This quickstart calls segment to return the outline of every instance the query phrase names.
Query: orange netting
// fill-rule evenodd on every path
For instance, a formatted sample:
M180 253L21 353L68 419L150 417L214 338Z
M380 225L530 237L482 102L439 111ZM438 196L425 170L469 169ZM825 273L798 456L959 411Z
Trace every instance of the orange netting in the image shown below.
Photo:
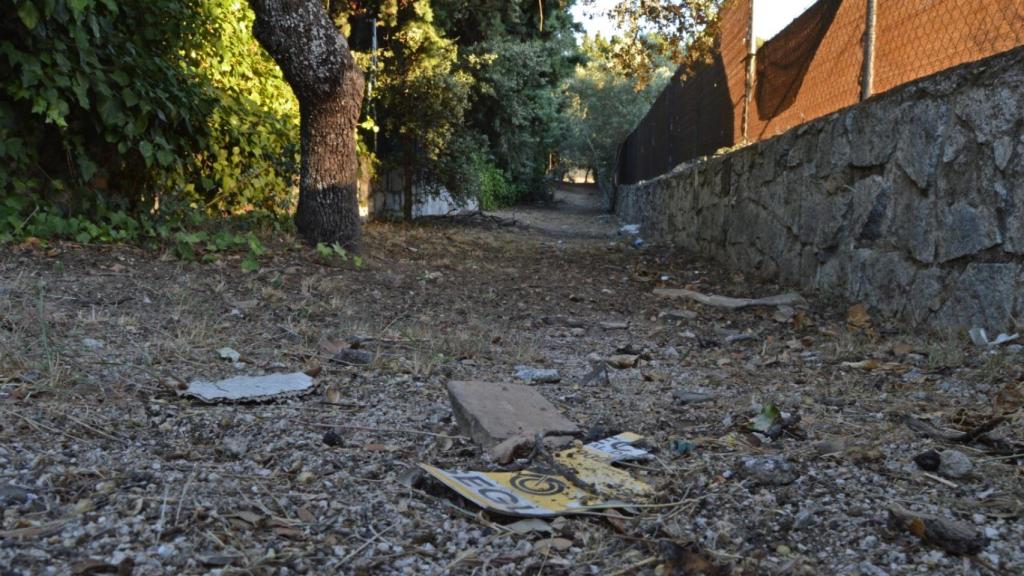
M677 74L621 148L618 177L620 183L631 183L663 174L679 163L743 142L767 139L800 124L859 102L862 89L868 0L820 0L781 32L758 48L745 135L743 129L746 92L751 0L733 0L723 9L718 56L713 63L684 80ZM876 0L872 95L956 65L981 59L1024 44L1024 0ZM771 9L769 2L761 2L757 9Z

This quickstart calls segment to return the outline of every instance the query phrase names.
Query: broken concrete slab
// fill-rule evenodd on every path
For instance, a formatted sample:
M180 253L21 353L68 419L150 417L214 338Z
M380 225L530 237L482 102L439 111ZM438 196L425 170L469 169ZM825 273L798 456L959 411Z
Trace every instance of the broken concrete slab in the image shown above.
M186 390L180 391L179 395L192 397L207 402L236 401L262 401L297 395L312 391L314 378L304 372L286 374L273 374L257 377L241 376L213 382L199 380L191 382Z
M521 385L475 381L453 381L448 383L447 388L455 417L461 432L488 449L513 436L532 436L539 433L576 435L581 431L575 424L559 413L558 409L540 394L536 389Z

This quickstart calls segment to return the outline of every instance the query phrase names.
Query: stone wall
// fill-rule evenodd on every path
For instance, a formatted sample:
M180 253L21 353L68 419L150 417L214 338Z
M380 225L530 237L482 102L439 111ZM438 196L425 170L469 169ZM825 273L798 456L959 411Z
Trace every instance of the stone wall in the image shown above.
M735 152L684 165L656 179L618 189L616 211L624 222L641 224L645 240L674 245L712 258L727 266L809 290L818 290L867 304L877 314L912 324L939 327L983 326L990 330L1012 330L1016 318L1024 322L1024 47L925 78Z

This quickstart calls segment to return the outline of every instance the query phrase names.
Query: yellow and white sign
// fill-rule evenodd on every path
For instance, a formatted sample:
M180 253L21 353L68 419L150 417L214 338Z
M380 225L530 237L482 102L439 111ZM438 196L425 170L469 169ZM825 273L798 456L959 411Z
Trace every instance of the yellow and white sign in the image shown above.
M540 470L527 470L512 472L445 471L429 465L420 464L425 471L458 493L486 510L514 516L551 516L585 512L594 508L628 504L616 501L620 498L636 499L648 496L651 491L650 486L633 478L630 474L610 465L614 462L651 458L649 453L631 445L642 438L634 433L623 433L585 446L566 449L555 454L555 459L573 472L579 482L595 489L600 494L593 494L575 484L563 475L546 473Z

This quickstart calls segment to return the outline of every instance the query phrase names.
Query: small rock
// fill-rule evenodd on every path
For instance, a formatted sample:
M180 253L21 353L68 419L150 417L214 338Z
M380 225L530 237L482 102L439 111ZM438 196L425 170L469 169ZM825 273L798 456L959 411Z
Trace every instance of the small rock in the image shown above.
M614 354L606 359L608 365L618 369L625 369L635 367L639 359L639 355L625 354Z
M559 372L554 369L543 369L524 366L516 366L516 378L533 384L546 383L558 383L561 379Z
M717 399L717 395L700 392L696 392L684 390L673 390L672 395L676 404L683 405L694 404L698 403L711 402Z
M337 351L332 357L332 361L345 364L354 365L368 365L373 362L374 356L372 352L362 349L348 348L344 348Z
M939 453L934 450L929 450L914 457L914 463L921 469L930 472L937 471L940 465L941 457Z
M89 349L99 349L104 347L104 342L91 338L82 338L81 342L83 346Z
M768 457L753 457L745 458L741 463L740 469L745 477L753 480L755 484L779 486L790 484L798 478L799 474L795 466L783 458L772 456Z
M607 367L604 363L594 363L591 370L581 381L582 386L608 386L610 383Z
M818 510L816 506L812 505L808 507L800 509L796 516L795 516L792 528L795 530L801 530L812 523Z
M7 484L0 486L0 507L4 508L17 505L24 504L35 498L34 494L27 490L11 484Z
M843 453L846 449L846 441L841 438L824 440L815 444L814 449L818 456L826 456L824 455Z
M308 471L303 471L297 476L296 480L301 484L307 484L311 482L315 477L313 473Z
M748 341L753 341L758 339L757 335L749 333L740 333L736 334L730 335L725 338L725 342L730 344L743 342Z
M239 458L243 457L248 451L248 442L243 437L228 437L223 440L222 445L225 452Z
M549 538L538 540L534 545L534 550L539 554L544 555L549 554L552 550L563 551L568 550L572 545L572 541L565 538Z
M667 359L676 359L680 357L680 353L675 347L669 346L662 351L662 355Z
M660 317L671 320L693 320L698 318L698 313L692 310L680 309L674 309L666 311L660 313Z
M607 331L620 330L625 330L629 328L629 322L613 321L607 321L605 322L600 322L599 325L601 328Z
M889 576L889 573L869 562L865 561L859 565L859 574L862 576Z
M239 352L232 348L228 347L224 347L217 350L217 352L220 358L231 361L233 363L237 363L240 361L241 355Z
M328 430L323 436L322 440L325 445L334 447L342 445L344 442L344 438L338 431L332 430Z
M938 467L938 471L940 475L950 478L962 478L970 475L973 469L973 465L970 459L964 453L954 450L944 450L940 455L940 462Z

